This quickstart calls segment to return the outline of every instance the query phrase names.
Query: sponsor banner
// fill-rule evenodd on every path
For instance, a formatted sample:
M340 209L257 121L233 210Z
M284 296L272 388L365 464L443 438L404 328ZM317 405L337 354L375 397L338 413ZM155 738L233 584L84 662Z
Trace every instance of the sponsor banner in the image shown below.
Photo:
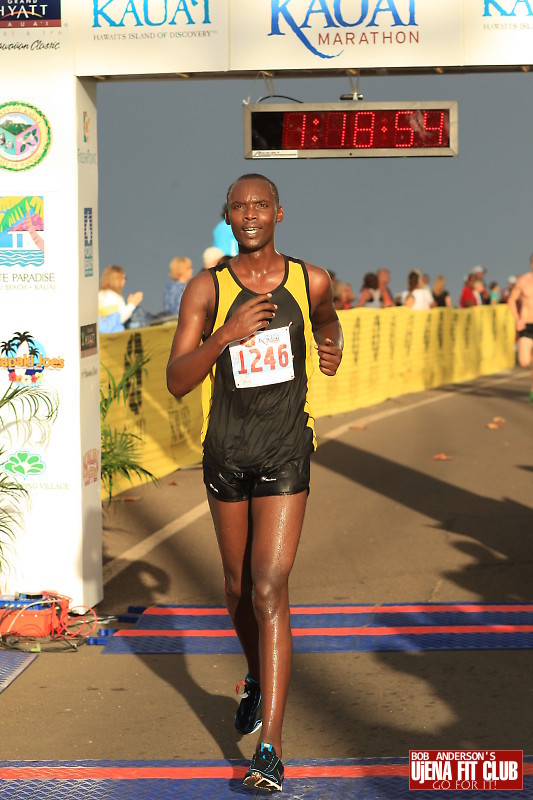
M533 0L468 0L464 7L465 45L465 65L497 65L531 64L533 51Z
M228 0L90 0L77 0L71 10L76 30L75 70L77 75L140 74L222 71L228 70Z
M0 103L0 169L15 172L28 170L38 165L47 156L51 143L51 127L44 113L34 106L28 103L15 101Z
M409 789L428 791L523 791L523 750L446 750L442 751L432 750L411 750L409 754Z
M411 67L456 65L462 62L462 0L449 0L445 3L436 3L432 0L315 0L231 0L231 33L230 70L315 68L324 69L388 67Z
M40 71L48 69L55 70L61 66L72 65L73 42L69 25L65 23L65 10L70 4L72 0L0 0L0 64L9 58L10 69L14 70L15 66L23 66L25 70L31 69L33 65L38 65Z
M343 359L336 377L332 379L319 372L316 351L312 349L314 368L310 381L309 400L314 418L349 412L409 393L422 391L444 384L464 381L512 368L514 364L515 327L509 308L503 305L463 310L441 309L424 312L402 308L386 310L354 309L338 312L345 338ZM150 355L145 374L141 369L130 383L125 402L113 406L108 419L118 430L126 429L142 437L142 464L159 478L181 467L201 462L200 436L202 421L200 387L179 400L171 396L166 389L165 373L175 325L168 324L100 336L101 363L109 369L117 383L136 356ZM117 491L129 489L131 483L119 478ZM133 484L138 485L143 479L132 476ZM102 384L105 389L105 374L102 370Z
M61 27L61 0L35 0L29 3L25 0L0 0L0 29L6 28L10 30Z
M0 195L0 292L5 301L29 291L55 291L55 273L47 270L45 259L45 201L42 195Z

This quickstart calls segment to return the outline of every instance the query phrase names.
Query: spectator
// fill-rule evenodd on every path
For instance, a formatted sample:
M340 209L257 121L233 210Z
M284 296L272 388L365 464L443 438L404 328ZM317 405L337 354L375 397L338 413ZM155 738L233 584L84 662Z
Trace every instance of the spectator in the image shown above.
M165 285L163 302L164 312L169 315L178 316L181 299L185 286L192 276L193 272L192 262L189 258L176 256L169 262L169 279Z
M507 279L507 286L502 290L500 298L500 302L507 303L510 295L517 281L517 275L510 275Z
M203 265L204 269L208 269L212 267L217 265L219 261L226 253L218 247L212 246L205 249L202 255Z
M99 329L101 333L111 333L125 330L125 325L143 300L143 293L139 291L129 295L126 302L122 295L126 280L126 272L121 266L109 265L104 270L101 277L98 298L98 309Z
M484 267L480 265L474 267L470 272L476 276L477 286L475 288L479 293L482 304L489 304L490 300L490 293L488 289L485 284L485 275L486 271Z
M335 290L336 294L333 299L335 309L340 310L348 310L353 307L356 298L355 298L351 284L347 283L337 283Z
M500 288L498 282L494 281L491 282L489 287L490 291L490 305L495 305L499 303L500 299Z
M390 279L390 271L385 268L380 268L377 273L379 288L381 295L381 304L383 308L394 307L397 305L389 287Z
M462 290L459 300L458 305L461 308L466 308L476 306L482 304L482 299L480 293L476 288L476 284L478 280L478 276L475 272L471 272L465 279L465 283Z
M218 223L213 230L213 239L212 246L220 249L223 253L227 253L231 257L235 256L238 251L238 246L230 225L226 221L226 205L224 204L222 211L222 218Z
M363 281L363 285L360 292L357 304L358 307L376 308L382 308L382 297L379 285L378 274L370 272L365 274Z
M401 304L413 310L428 310L436 306L436 303L431 292L428 287L424 284L422 276L419 270L413 268L408 275L408 288L401 294Z
M446 284L445 277L441 275L438 275L433 283L432 294L437 307L452 307L452 303L450 294L446 289Z

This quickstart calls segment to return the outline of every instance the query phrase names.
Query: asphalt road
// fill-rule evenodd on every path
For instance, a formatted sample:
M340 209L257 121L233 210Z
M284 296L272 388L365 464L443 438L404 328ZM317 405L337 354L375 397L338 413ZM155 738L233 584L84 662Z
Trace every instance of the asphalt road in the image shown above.
M313 460L311 490L301 543L290 584L292 604L360 604L475 601L533 601L533 494L531 490L533 413L527 373L516 371L392 400L375 407L318 421L319 448ZM528 650L497 650L352 653L304 653L295 655L284 733L284 759L406 756L412 748L473 748L518 749L533 755L533 653ZM76 653L43 653L1 694L0 738L4 760L99 759L194 759L249 758L255 746L255 736L240 739L232 727L237 703L233 689L246 670L241 655L104 655L100 646L84 646ZM157 603L223 605L222 575L200 470L191 468L166 477L159 487L145 486L126 492L105 511L105 598L96 611L103 616ZM502 417L501 428L487 426Z

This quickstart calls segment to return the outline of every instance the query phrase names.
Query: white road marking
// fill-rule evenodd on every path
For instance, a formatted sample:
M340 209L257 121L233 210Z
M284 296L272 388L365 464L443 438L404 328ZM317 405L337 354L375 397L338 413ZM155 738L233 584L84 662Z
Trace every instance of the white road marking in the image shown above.
M105 565L103 569L104 584L110 581L130 566L131 563L144 559L153 550L161 544L209 512L209 506L206 500L152 534L145 539ZM353 419L346 423L319 437L321 441L331 440L343 435L354 425L367 425L389 417L419 408L426 405L454 397L455 392L446 392L420 400L409 405L399 406L371 414L365 417ZM495 384L508 381L514 376L510 372L500 376L482 382L486 384ZM519 374L518 379L526 376Z
M104 565L103 572L104 584L114 578L130 566L130 564L146 557L148 553L173 536L209 512L208 502L205 500L177 519L173 520L162 528L156 531L141 542L126 551L116 558Z

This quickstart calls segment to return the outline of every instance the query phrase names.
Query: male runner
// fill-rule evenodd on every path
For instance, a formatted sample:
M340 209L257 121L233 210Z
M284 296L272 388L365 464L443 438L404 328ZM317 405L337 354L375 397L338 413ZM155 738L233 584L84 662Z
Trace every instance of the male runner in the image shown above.
M276 186L265 176L254 174L239 177L228 190L226 218L239 244L238 256L193 278L185 289L167 369L167 386L173 395L181 397L202 382L204 421L202 434L204 478L222 560L227 607L247 660L248 672L243 683L246 690L237 712L236 726L239 733L252 733L262 725L261 737L244 781L246 786L273 791L282 789L283 774L281 735L292 662L292 639L289 608L288 581L297 551L309 488L309 458L316 445L313 419L307 401L312 337L316 343L320 371L334 376L342 358L343 334L333 304L330 277L325 270L279 254L274 245L275 227L284 217Z
M518 337L518 358L520 366L527 368L532 366L533 340L533 253L530 258L530 271L518 277L508 299L508 304L515 320ZM532 382L530 392L530 399L533 403L533 369L532 371Z

